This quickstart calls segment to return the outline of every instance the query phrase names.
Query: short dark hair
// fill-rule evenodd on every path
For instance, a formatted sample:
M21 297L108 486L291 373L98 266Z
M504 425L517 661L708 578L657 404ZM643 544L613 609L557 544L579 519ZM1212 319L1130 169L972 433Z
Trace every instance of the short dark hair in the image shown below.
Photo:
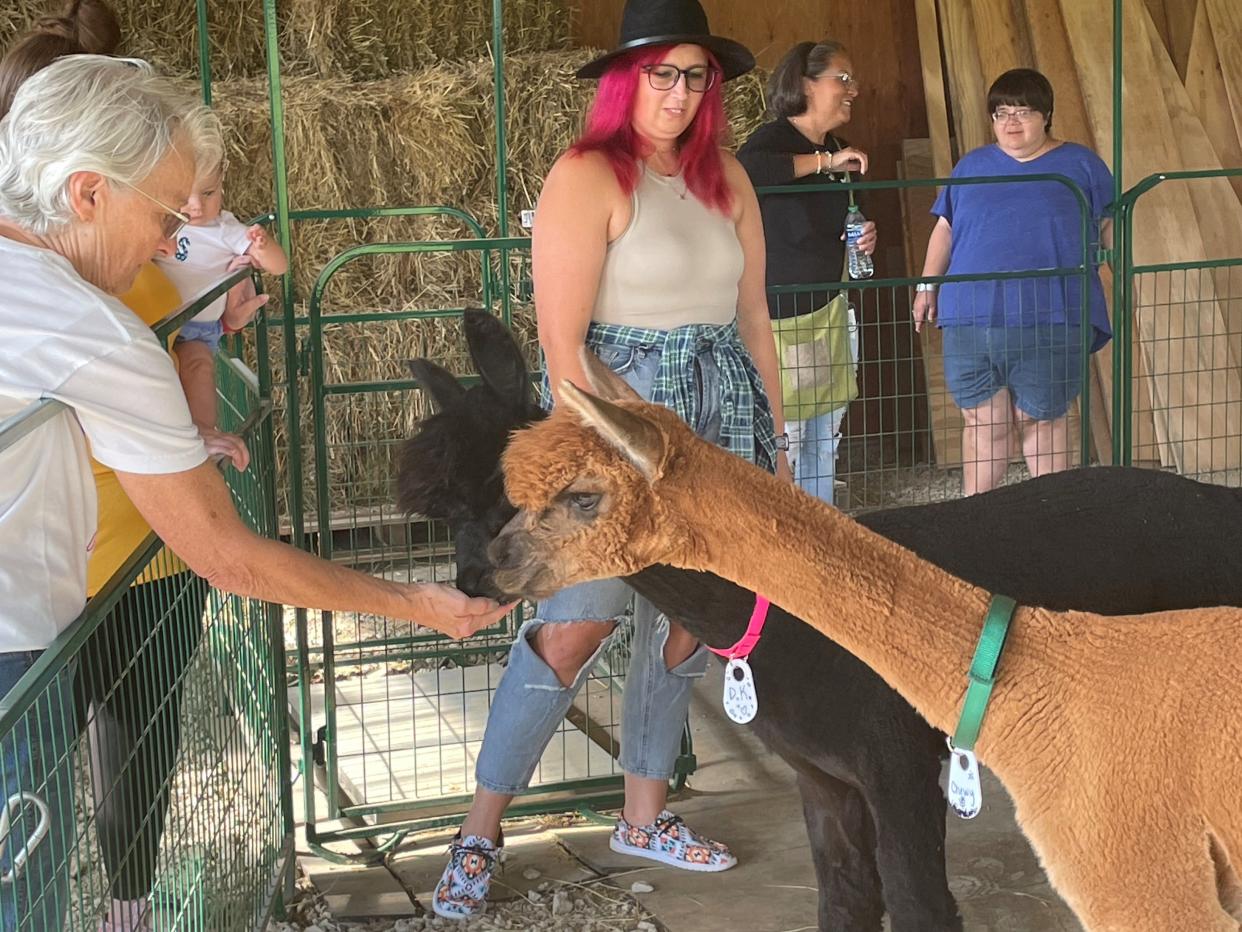
M1003 106L1027 107L1046 116L1045 131L1051 131L1054 105L1054 93L1050 82L1042 73L1033 69L1019 68L1007 71L996 79L989 90L987 104L989 114L994 114L998 107Z
M818 43L808 41L797 44L784 56L770 77L768 85L768 113L773 118L784 118L801 115L806 112L807 102L802 80L806 78L815 79L828 70L832 59L847 50L841 43L825 38Z

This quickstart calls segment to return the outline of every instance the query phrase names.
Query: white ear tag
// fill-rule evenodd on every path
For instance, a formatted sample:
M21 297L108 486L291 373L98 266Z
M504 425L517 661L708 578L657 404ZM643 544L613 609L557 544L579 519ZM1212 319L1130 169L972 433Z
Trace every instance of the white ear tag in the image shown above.
M746 724L753 720L757 713L757 698L751 668L745 658L733 658L728 661L724 674L723 706L729 718L739 724Z
M981 812L982 800L980 775L976 755L971 751L954 748L951 736L946 740L950 751L947 796L948 803L956 815L964 819L972 819Z

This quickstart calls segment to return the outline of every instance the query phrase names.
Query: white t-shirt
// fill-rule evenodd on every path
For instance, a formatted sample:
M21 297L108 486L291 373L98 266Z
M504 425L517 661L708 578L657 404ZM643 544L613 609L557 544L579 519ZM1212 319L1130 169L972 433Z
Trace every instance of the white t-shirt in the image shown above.
M86 601L86 562L96 529L97 506L88 450L103 464L119 471L162 475L191 469L206 461L206 451L194 426L173 364L150 330L121 303L82 280L67 260L49 251L0 237L0 421L16 414L40 398L57 399L70 407L0 454L0 652L44 649L81 613Z
M203 226L185 225L178 235L176 252L172 257L160 256L155 261L176 287L183 301L188 302L221 281L226 274L229 263L236 257L246 253L251 244L247 236L247 228L231 212L223 211L215 221ZM226 297L222 296L193 318L197 322L213 322L220 319L225 309Z

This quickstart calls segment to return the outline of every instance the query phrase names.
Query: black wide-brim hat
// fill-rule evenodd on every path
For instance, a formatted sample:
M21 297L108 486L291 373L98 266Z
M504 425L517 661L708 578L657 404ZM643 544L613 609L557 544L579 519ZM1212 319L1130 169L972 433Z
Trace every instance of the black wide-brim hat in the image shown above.
M756 64L753 54L741 43L711 34L707 18L699 0L627 0L623 11L619 43L615 49L581 67L576 73L577 78L588 79L602 76L614 60L634 50L657 45L695 44L708 49L720 64L726 81L749 72Z

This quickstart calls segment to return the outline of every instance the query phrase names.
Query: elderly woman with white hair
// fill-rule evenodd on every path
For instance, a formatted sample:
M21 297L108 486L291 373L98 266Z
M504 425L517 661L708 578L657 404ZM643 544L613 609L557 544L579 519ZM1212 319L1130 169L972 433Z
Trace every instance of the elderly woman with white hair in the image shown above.
M197 171L218 161L221 142L210 114L143 63L80 54L61 59L24 82L0 128L0 360L0 421L44 397L69 407L3 452L0 482L0 694L4 696L85 606L86 560L95 530L95 495L87 452L114 471L132 502L169 547L214 586L239 595L305 607L366 612L415 621L459 638L495 622L507 609L443 586L395 583L348 570L252 533L237 516L229 492L194 427L172 363L149 329L112 296L127 290L142 266L158 253L171 253L184 217L172 206L186 202ZM71 754L74 721L67 681L50 683L31 719L40 725L0 736L0 793L34 803L31 814L47 809L46 837L37 838L33 816L14 815L0 858L0 871L10 871L15 853L29 849L19 882L0 887L0 928L54 929L61 925L73 838Z

